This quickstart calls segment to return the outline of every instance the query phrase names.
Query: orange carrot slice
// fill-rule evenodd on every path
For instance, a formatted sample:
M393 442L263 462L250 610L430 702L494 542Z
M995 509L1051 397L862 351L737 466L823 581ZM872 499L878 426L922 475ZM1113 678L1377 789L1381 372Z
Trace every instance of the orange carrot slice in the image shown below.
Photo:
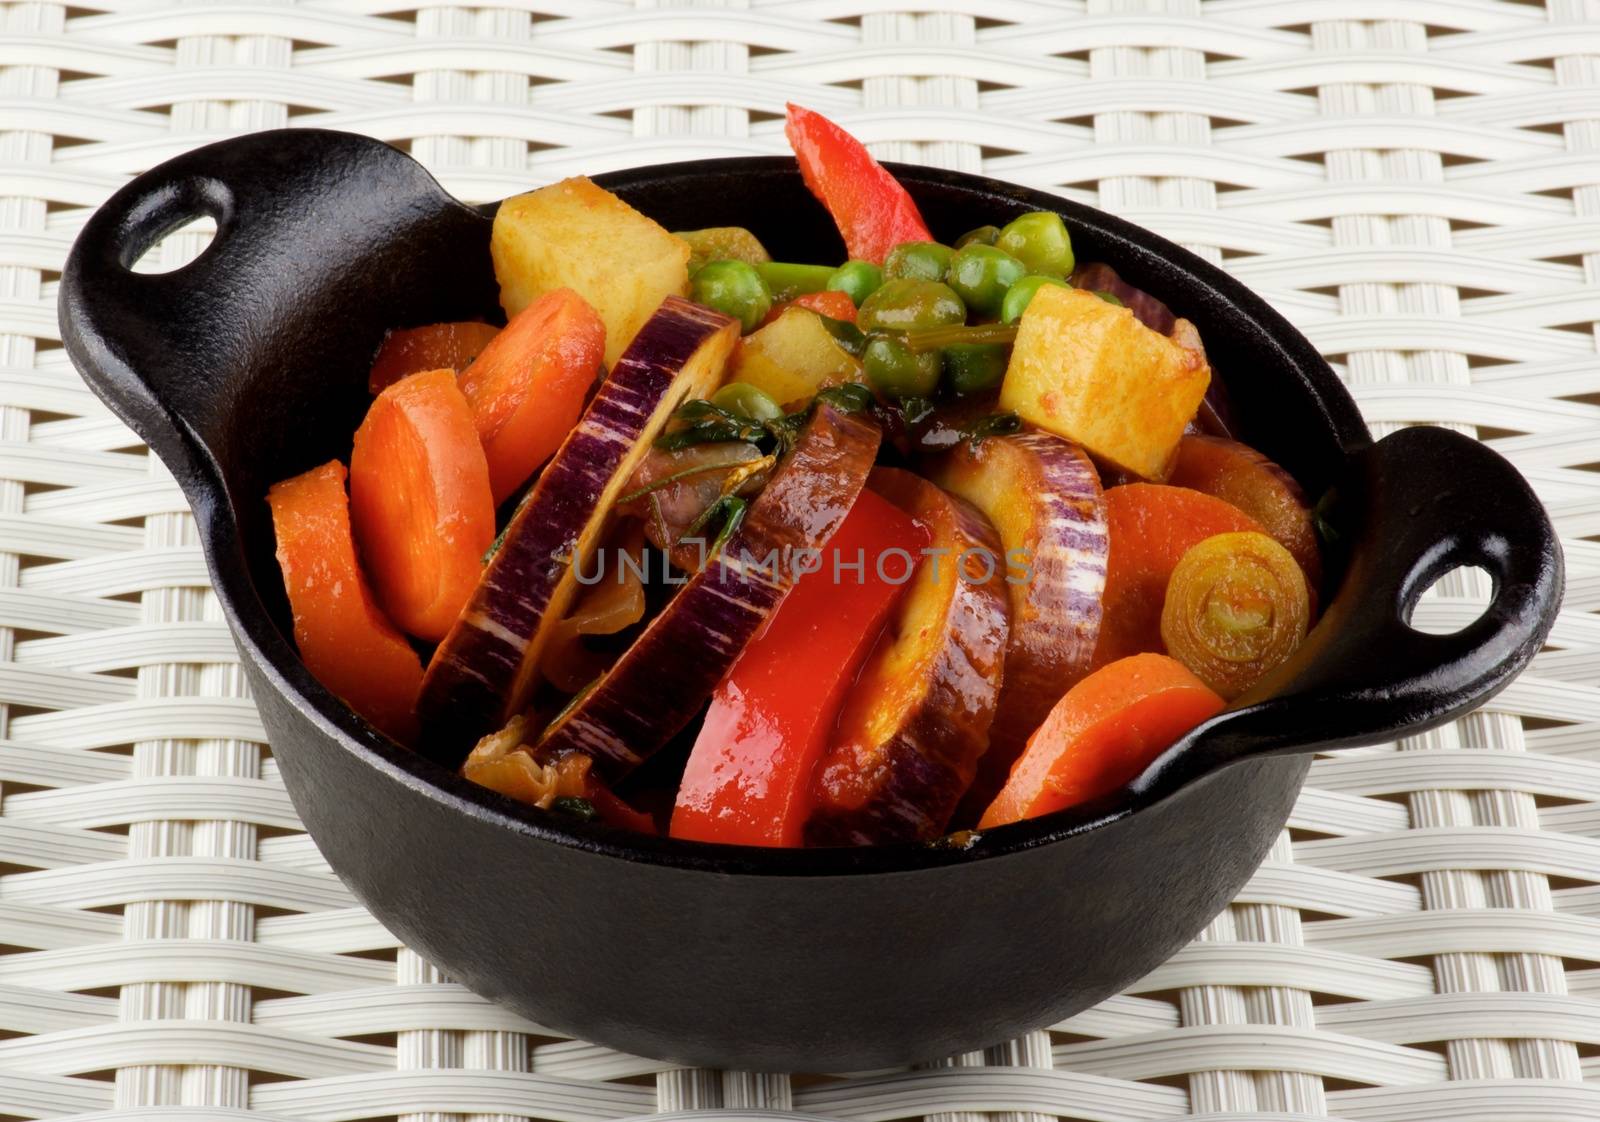
M414 707L423 674L420 660L401 634L379 610L357 560L345 490L346 468L337 459L270 487L268 495L277 541L277 556L291 608L295 642L308 669L325 686L382 731L403 742L414 740L418 728Z
M1229 502L1259 522L1266 532L1288 550L1304 572L1312 597L1312 610L1315 615L1316 591L1322 579L1320 550L1307 498L1296 480L1278 465L1246 444L1207 435L1188 435L1179 442L1176 465L1167 482L1173 485L1190 488Z
M478 322L448 322L391 331L380 347L369 374L369 392L374 395L410 374L447 367L459 371L465 368L500 331L494 326Z
M459 377L460 388L470 406L487 461L495 503L503 502L552 455L579 419L588 389L596 379L604 353L604 325L595 311L574 290L562 288L544 294L517 314Z
M1110 793L1132 780L1175 740L1222 709L1224 702L1179 662L1164 655L1146 653L1116 661L1089 675L1069 690L1030 739L1004 787L980 819L979 828L988 828L1049 813Z
M1226 501L1185 488L1158 484L1136 483L1110 488L1104 492L1109 546L1101 626L1093 663L1097 667L1140 652L1162 652L1160 617L1170 576L1184 553L1200 541L1220 533L1262 530L1253 519Z
M451 370L441 369L407 376L378 395L354 438L350 472L351 516L361 554L383 607L404 631L432 642L442 638L466 603L481 574L484 554L495 537L495 514L486 460L470 410Z

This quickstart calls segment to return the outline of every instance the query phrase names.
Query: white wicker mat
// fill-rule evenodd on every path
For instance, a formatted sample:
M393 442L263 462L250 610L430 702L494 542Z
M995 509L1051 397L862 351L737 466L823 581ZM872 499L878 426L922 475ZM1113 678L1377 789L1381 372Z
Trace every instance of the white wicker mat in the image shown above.
M926 1116L946 1122L1172 1118L1453 1122L1589 1122L1600 1117L1600 482L1600 244L1600 5L1594 0L740 0L530 0L163 4L149 0L0 3L0 942L0 1119L596 1119L731 1107L747 1118L787 1111L864 1122ZM210 592L183 502L155 462L82 386L58 346L56 273L85 214L128 176L191 146L243 130L304 123L359 130L408 147L461 196L491 199L567 174L703 155L782 151L777 115L790 97L836 115L884 156L984 171L1097 203L1187 244L1267 294L1337 363L1377 429L1417 421L1476 427L1530 476L1562 527L1572 581L1549 651L1487 711L1426 737L1319 761L1287 832L1248 889L1196 942L1128 993L1049 1032L923 1070L825 1078L680 1071L543 1034L444 981L355 906L295 825ZM1483 590L1468 574L1424 606L1424 618L1446 628L1469 619ZM167 261L196 251L202 232L169 240Z

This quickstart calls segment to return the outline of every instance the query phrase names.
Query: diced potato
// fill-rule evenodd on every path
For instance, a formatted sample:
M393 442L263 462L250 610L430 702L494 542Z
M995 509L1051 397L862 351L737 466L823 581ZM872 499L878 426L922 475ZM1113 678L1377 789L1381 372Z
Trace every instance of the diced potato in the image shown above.
M862 380L862 365L858 359L843 349L823 325L819 316L806 308L790 307L771 323L745 337L727 380L752 383L782 405L807 399L824 387Z
M738 260L753 264L763 263L771 260L770 255L753 233L744 227L730 226L677 232L676 236L688 243L691 250L689 269L691 276L698 267L712 260Z
M570 287L592 305L606 326L605 362L612 366L642 325L669 295L687 296L689 245L586 177L574 177L502 202L492 227L491 252L506 315L513 316L540 295L560 287Z
M1022 419L1079 444L1100 460L1146 479L1160 480L1168 471L1185 425L1193 416L1210 382L1210 370L1204 356L1141 324L1129 309L1112 304L1087 291L1057 286L1043 286L1023 314L999 399L1000 409L1015 411Z

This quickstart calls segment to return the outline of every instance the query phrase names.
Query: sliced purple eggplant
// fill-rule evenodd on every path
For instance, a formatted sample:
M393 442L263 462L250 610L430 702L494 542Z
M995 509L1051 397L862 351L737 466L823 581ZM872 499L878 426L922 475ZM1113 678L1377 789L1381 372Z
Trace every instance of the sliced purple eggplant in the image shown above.
M894 610L881 641L865 663L842 706L832 746L819 763L813 785L813 810L805 831L807 845L859 845L898 841L930 841L942 834L984 755L1001 685L1008 630L1005 559L999 536L982 514L966 503L910 471L879 467L868 486L922 524L930 538L924 558Z
M681 589L605 675L552 723L534 749L540 759L553 759L575 749L591 756L599 773L613 783L652 754L692 720L743 651L842 522L866 482L881 438L874 424L820 403L733 535Z
M677 406L687 398L708 396L718 384L739 335L737 320L676 297L668 297L633 339L510 522L469 603L437 649L425 675L417 709L424 723L423 752L446 766L456 766L480 737L500 727L526 707L536 681L541 650L554 624L567 615L577 584L573 561L589 557L617 498Z
M1095 468L1079 446L1040 430L961 444L933 465L936 483L977 506L995 526L1013 572L1007 572L1011 622L1000 697L985 752L972 785L954 817L957 824L975 820L1003 784L1028 739L1068 688L1088 672L1099 635L1109 547L1104 501Z

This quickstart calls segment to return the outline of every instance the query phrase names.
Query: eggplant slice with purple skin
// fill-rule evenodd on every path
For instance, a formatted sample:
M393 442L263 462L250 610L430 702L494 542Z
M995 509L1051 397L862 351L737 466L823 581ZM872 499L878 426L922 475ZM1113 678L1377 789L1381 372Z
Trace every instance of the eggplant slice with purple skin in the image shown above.
M1079 446L1047 432L1028 431L961 444L933 464L933 481L975 505L997 529L1009 562L1020 562L1018 579L1008 579L1010 627L1000 695L987 750L979 761L977 775L957 811L957 821L976 820L1005 781L1028 739L1067 690L1088 672L1099 634L1109 546L1105 510L1097 471Z
M932 841L944 832L985 751L1001 685L1008 630L1007 568L999 537L985 517L968 504L910 471L879 467L868 486L928 528L928 550L890 618L884 637L865 663L841 710L835 743L820 762L814 782L815 805L804 832L808 845L862 845L901 841Z
M553 625L566 616L576 590L575 558L581 565L595 547L615 501L675 409L686 399L710 396L740 335L737 320L677 297L668 297L629 344L510 522L470 601L434 654L424 678L417 709L424 723L423 753L445 766L456 767L479 738L498 729L527 706L536 681L541 652Z
M791 450L750 506L741 526L697 574L690 578L605 675L553 722L534 749L539 760L552 760L576 750L593 757L597 773L614 783L686 727L789 591L803 567L820 562L818 554L838 528L864 486L876 455L882 433L872 423L819 402Z

